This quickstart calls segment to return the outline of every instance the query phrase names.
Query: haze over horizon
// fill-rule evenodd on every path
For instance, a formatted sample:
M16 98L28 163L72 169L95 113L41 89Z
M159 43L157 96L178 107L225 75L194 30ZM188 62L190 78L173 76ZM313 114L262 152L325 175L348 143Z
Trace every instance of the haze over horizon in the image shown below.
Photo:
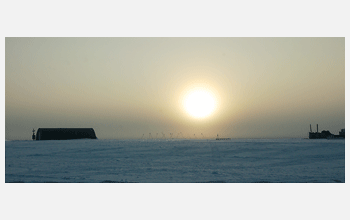
M203 138L213 138L218 134L223 137L240 138L306 138L311 123L314 131L319 124L319 131L328 130L336 135L345 125L345 38L13 38L5 37L5 140L20 140L31 139L31 129L60 127L64 128L75 127L94 128L98 139L138 138L151 136L162 138L162 132L168 137L171 132L174 138L181 132L185 138ZM202 99L213 104L208 106L195 102Z

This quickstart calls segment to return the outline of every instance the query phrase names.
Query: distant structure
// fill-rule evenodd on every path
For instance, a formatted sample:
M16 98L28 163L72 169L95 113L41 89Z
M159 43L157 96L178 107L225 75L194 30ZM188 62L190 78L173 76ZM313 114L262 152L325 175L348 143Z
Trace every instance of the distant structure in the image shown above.
M35 140L35 129L33 128L32 132L33 132L32 136L32 140Z
M340 130L339 135L335 135L328 131L324 130L322 132L318 132L318 123L317 126L317 130L316 132L312 132L312 128L310 123L310 126L309 139L330 139L345 138L345 129L341 129L341 132Z
M32 138L35 137L35 140L60 140L81 139L97 139L96 135L93 128L39 128L37 131L36 138L34 134L34 128L33 130L33 134Z
M219 137L218 133L217 136L216 140L231 140L231 138L219 138Z

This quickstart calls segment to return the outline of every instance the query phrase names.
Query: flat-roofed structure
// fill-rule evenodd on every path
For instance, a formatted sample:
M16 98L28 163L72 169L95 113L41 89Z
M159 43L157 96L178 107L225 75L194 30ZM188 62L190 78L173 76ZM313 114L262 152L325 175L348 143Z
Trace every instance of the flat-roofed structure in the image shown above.
M93 128L38 128L36 136L36 140L61 140L80 139L97 139L95 132Z

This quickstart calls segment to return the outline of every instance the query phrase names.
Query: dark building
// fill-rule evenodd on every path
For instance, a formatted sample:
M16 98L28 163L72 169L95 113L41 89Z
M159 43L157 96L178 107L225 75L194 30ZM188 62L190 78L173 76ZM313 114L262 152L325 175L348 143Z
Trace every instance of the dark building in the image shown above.
M345 138L345 129L341 129L341 131L339 131L339 135L334 135L334 138Z
M328 131L324 130L321 132L309 132L309 139L321 139L332 138L334 135L327 130Z
M60 140L79 139L97 139L93 128L39 128L35 137L37 141L38 140Z
M335 135L331 133L327 130L328 131L324 130L322 132L318 132L318 123L317 126L317 130L316 132L312 132L311 123L310 126L309 139L328 139L341 138L345 138L345 129L341 129L341 132L340 130L339 135Z

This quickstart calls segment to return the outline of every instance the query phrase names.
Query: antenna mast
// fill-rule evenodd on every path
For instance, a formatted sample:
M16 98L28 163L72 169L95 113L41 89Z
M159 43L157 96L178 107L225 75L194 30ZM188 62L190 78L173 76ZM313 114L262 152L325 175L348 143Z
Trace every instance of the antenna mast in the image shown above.
M32 136L32 140L35 140L36 136L35 138L35 129L33 128L32 132L33 132Z

